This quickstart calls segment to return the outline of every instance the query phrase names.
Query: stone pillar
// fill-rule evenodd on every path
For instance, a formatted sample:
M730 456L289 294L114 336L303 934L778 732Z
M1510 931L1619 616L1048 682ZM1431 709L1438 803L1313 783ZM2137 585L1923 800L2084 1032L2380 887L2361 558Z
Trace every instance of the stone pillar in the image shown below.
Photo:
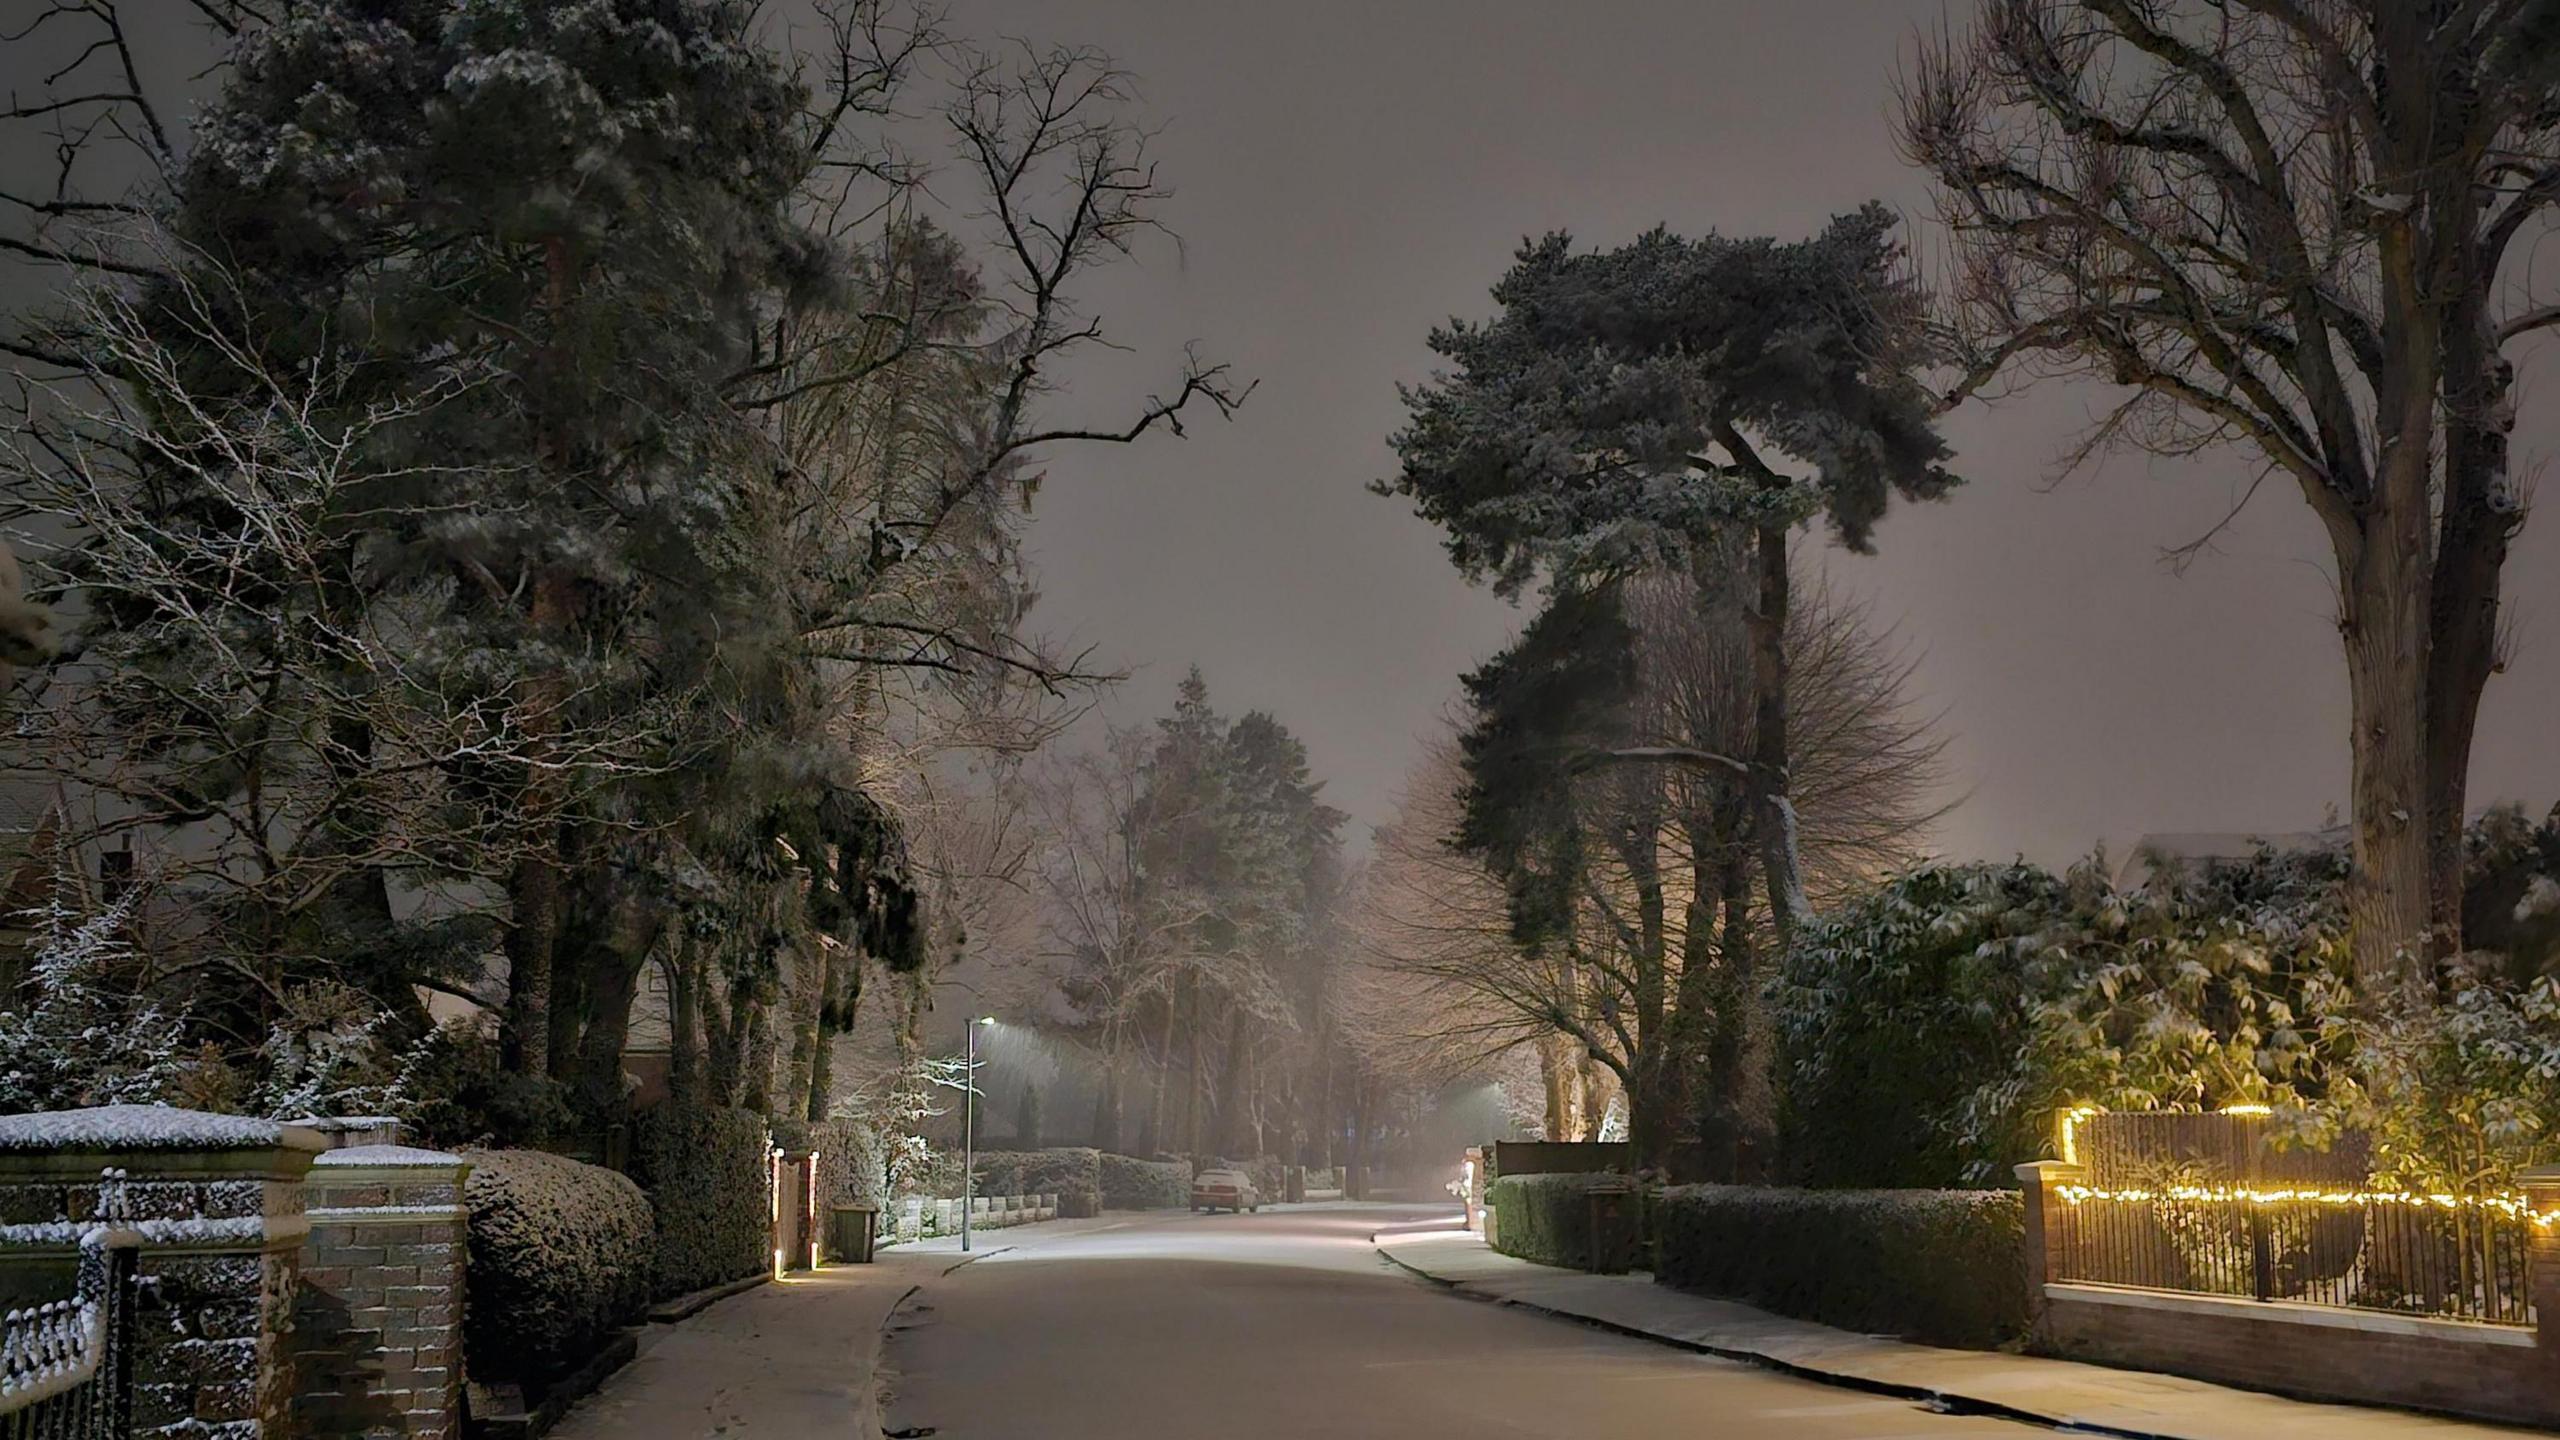
M461 1433L463 1370L462 1332L468 1215L463 1189L470 1165L457 1155L385 1143L335 1148L317 1157L308 1180L308 1224L294 1337L301 1381L294 1412L302 1437L357 1437L367 1440L457 1440Z
M2057 1209L2067 1203L2056 1193L2062 1186L2083 1184L2087 1171L2080 1165L2054 1160L2020 1164L2015 1170L2023 1195L2024 1225L2023 1263L2026 1271L2030 1315L2040 1317L2044 1308L2044 1287L2065 1277L2060 1231L2055 1221Z
M288 1435L296 1378L287 1339L305 1224L303 1180L324 1141L310 1130L267 1121L149 1106L112 1106L0 1118L0 1303L9 1303L72 1272L81 1234L98 1228L135 1249L132 1433L137 1436L222 1435L227 1440L279 1440Z
M2546 1357L2560 1354L2560 1220L2540 1224L2543 1217L2560 1216L2560 1166L2543 1166L2519 1171L2517 1178L2537 1223L2531 1224L2528 1245L2528 1290L2536 1310L2538 1342Z

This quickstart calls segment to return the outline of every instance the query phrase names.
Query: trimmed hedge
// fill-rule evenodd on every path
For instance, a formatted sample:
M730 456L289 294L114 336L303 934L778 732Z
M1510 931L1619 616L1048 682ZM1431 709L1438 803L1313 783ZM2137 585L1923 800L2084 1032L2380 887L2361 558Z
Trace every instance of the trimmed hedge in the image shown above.
M464 1334L467 1366L474 1379L539 1385L585 1362L615 1330L634 1319L647 1298L653 1221L648 1199L635 1184L615 1172L540 1151L465 1151L473 1167L464 1186L468 1216Z
M1185 1208L1190 1204L1191 1167L1184 1161L1150 1161L1104 1152L1098 1155L1098 1174L1101 1203L1108 1209L1146 1209Z
M1495 1248L1502 1253L1548 1265L1587 1270L1592 1268L1590 1211L1585 1195L1597 1185L1627 1186L1630 1177L1614 1173L1562 1173L1498 1177L1488 1188L1488 1200L1495 1210Z
M2030 1317L2023 1254L2023 1201L2017 1192L1945 1190L1825 1191L1703 1185L1670 1188L1655 1195L1649 1214L1657 1281L1857 1331L1963 1348L1994 1348L2025 1332ZM1500 1222L1507 1249L1512 1218L1506 1210Z
M646 1192L656 1220L655 1266L651 1284L653 1298L668 1299L762 1272L771 1265L770 1132L766 1118L750 1111L693 1109L666 1102L639 1116L631 1148L634 1177Z
M975 1158L975 1186L978 1194L999 1196L1057 1194L1060 1217L1075 1218L1098 1215L1102 1207L1101 1155L1097 1150L1085 1147L1053 1147L1035 1151L981 1152Z

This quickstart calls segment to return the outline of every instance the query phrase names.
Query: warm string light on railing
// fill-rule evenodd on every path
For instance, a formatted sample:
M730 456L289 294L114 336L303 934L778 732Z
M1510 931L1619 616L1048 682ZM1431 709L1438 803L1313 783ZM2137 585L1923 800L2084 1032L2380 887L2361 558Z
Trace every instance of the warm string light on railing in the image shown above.
M2259 1190L2234 1187L2174 1186L2163 1189L2103 1189L2073 1184L2056 1185L2054 1193L2072 1206L2088 1202L2155 1203L2163 1200L2192 1203L2235 1203L2264 1206L2305 1203L2338 1206L2392 1205L2437 1210L2477 1210L2529 1221L2542 1230L2560 1227L2560 1211L2537 1211L2524 1193L2508 1192L2474 1195L2396 1191L2300 1189ZM2063 1163L2080 1166L2078 1131L2088 1119L2108 1112L2101 1106L2083 1102L2062 1111L2057 1129L2058 1150ZM2216 1113L2243 1118L2262 1118L2274 1115L2274 1106L2258 1102L2240 1102L2221 1107Z
M2102 1107L2090 1104L2080 1104L2063 1111L2059 1126L2059 1151L2061 1160L2067 1164L2080 1165L2077 1144L2077 1130L2083 1122L2103 1112Z
M2160 1189L2104 1189L2068 1184L2055 1187L2055 1193L2072 1205L2090 1202L2139 1203L2173 1202L2272 1205L2312 1203L2338 1206L2393 1205L2448 1210L2483 1210L2533 1222L2544 1229L2560 1223L2560 1212L2537 1212L2523 1194L2504 1193L2469 1196L2438 1193L2296 1189L2260 1190L2231 1187L2173 1186Z

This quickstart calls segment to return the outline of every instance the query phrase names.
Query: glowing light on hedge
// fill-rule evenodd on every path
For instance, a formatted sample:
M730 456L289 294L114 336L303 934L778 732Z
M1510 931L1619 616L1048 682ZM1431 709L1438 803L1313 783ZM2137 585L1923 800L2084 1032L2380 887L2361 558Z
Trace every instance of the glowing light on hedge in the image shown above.
M2274 1109L2271 1105L2254 1102L2245 1102L2222 1106L2218 1113L2229 1116L2242 1117L2264 1117L2273 1115Z
M2157 1189L2100 1189L2076 1185L2060 1185L2054 1191L2067 1203L2155 1203L2163 1201L2195 1203L2232 1203L2263 1206L2309 1203L2336 1206L2394 1205L2444 1210L2478 1210L2531 1221L2545 1229L2560 1223L2560 1212L2535 1212L2525 1194L2510 1192L2472 1196L2437 1193L2304 1189L2259 1190L2234 1187L2174 1186Z

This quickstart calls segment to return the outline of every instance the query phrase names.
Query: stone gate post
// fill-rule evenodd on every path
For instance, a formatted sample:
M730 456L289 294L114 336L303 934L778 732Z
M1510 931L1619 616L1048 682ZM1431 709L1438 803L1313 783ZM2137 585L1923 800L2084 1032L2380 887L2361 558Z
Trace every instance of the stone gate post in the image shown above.
M305 1230L303 1181L324 1142L315 1131L276 1122L150 1106L123 1105L0 1118L0 1304L58 1287L74 1266L81 1233L97 1226L125 1233L136 1245L132 1428L137 1436L223 1435L231 1440L284 1440L296 1378L287 1341Z

